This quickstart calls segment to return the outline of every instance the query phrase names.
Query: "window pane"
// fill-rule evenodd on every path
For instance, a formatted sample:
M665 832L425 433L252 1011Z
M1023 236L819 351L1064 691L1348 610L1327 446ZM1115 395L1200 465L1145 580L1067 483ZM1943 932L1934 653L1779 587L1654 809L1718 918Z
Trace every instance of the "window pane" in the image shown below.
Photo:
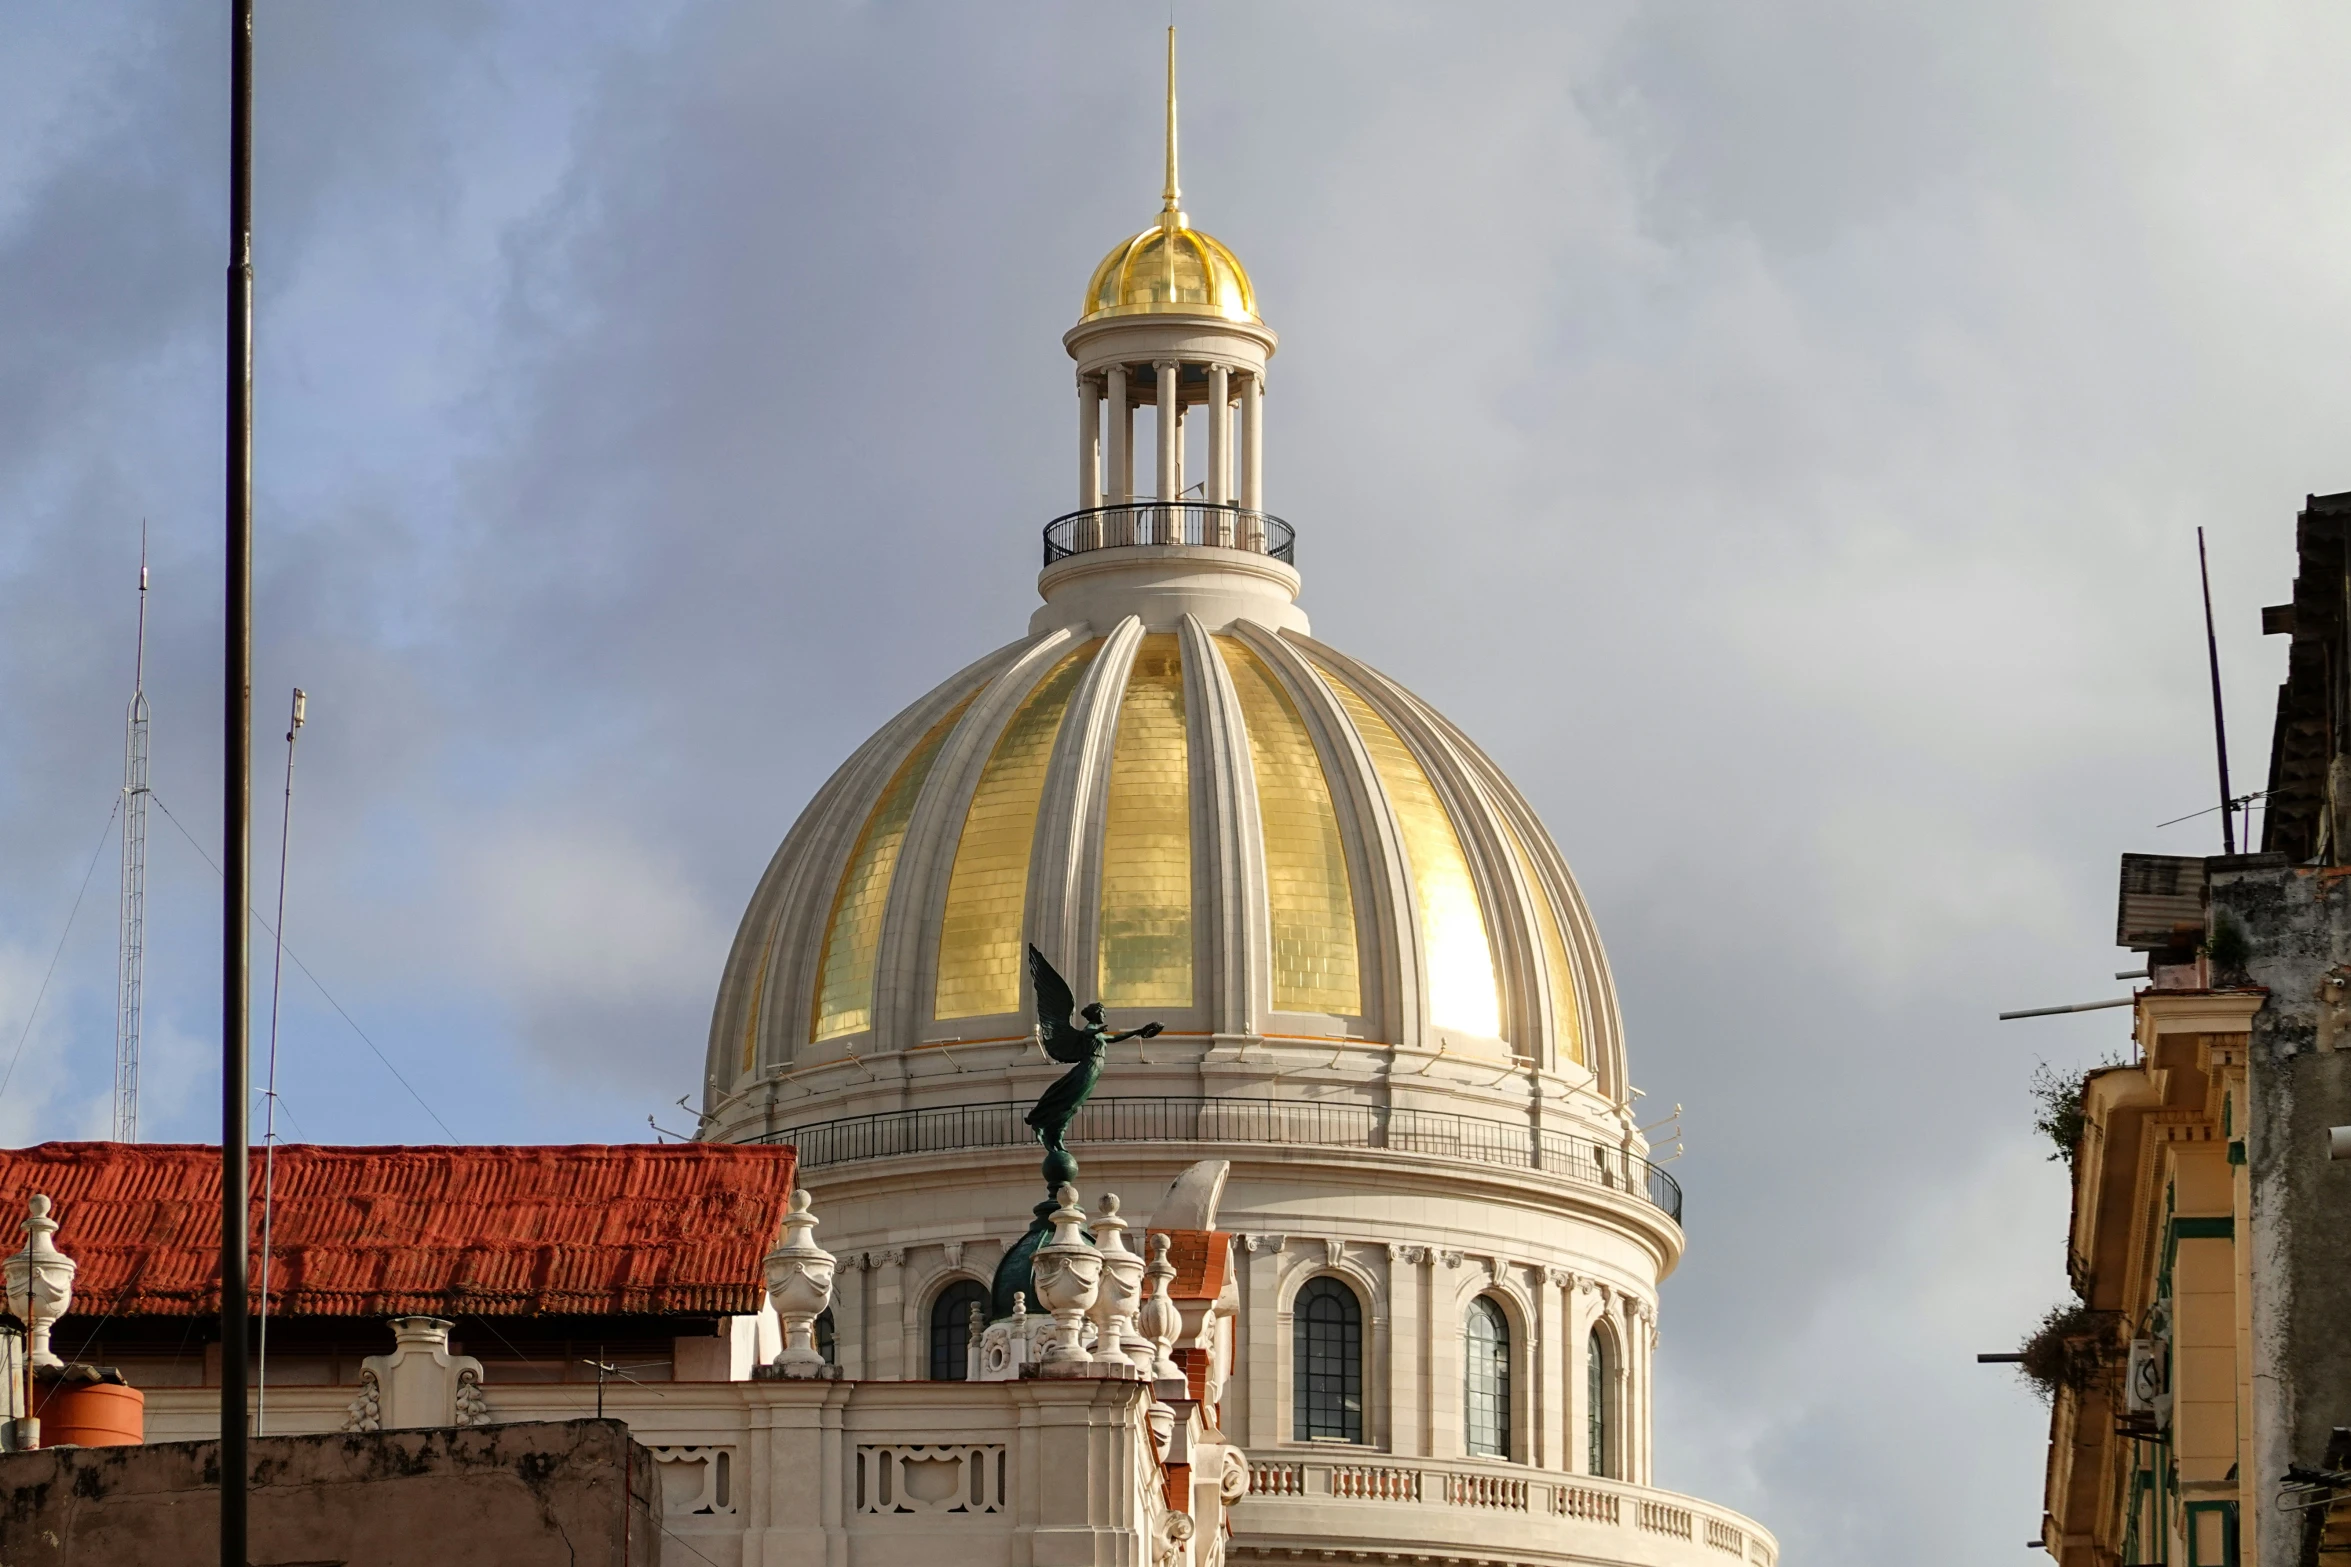
M1587 1466L1590 1473L1602 1476L1611 1474L1607 1409L1609 1374L1608 1340L1596 1327L1589 1337L1587 1359Z
M1294 1302L1294 1433L1297 1440L1331 1439L1355 1442L1363 1441L1361 1311L1355 1293L1339 1281L1328 1277L1311 1280Z
M1508 1458L1511 1422L1509 1374L1510 1348L1508 1323L1497 1303L1482 1295L1471 1302L1466 1335L1466 1446L1471 1455Z
M955 1282L938 1296L931 1311L929 1377L935 1381L965 1380L967 1376L968 1323L972 1307L979 1306L984 1320L989 1296L988 1287L969 1279Z

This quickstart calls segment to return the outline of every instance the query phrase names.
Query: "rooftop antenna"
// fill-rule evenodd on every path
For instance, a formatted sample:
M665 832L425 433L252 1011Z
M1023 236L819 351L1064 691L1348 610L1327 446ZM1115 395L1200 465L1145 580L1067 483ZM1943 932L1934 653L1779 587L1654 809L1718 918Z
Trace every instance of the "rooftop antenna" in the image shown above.
M278 1097L275 1085L284 947L285 903L292 790L297 735L306 718L306 693L295 687L292 694L281 827L281 848L273 938L275 943L264 1098L264 1166L259 1294L260 1321L255 1378L255 1435L265 1434L266 1389L266 1348L269 1311L275 1138L274 1125Z
M2224 841L2224 854L2235 855L2234 805L2229 776L2221 681L2204 534L2201 526L2196 529L2206 631L2218 769L2220 808Z
M148 586L146 524L142 519L134 687L126 715L119 922L118 996L113 1139L125 1143L137 1142L139 1063L143 1002L143 950L146 814L149 785L149 706L143 690L144 631Z

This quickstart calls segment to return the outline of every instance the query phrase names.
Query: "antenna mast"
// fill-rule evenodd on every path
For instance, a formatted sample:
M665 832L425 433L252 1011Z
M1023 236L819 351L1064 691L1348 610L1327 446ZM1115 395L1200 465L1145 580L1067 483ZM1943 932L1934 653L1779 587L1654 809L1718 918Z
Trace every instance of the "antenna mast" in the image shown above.
M2203 528L2197 527L2200 577L2206 626L2220 798L2225 855L2235 855L2236 849L2233 815L2236 803L2231 796L2221 681Z
M112 1137L121 1142L137 1142L139 1063L143 1002L143 953L146 811L149 788L149 706L143 690L144 630L148 585L145 526L142 522L134 691L127 711L123 791L117 1049Z

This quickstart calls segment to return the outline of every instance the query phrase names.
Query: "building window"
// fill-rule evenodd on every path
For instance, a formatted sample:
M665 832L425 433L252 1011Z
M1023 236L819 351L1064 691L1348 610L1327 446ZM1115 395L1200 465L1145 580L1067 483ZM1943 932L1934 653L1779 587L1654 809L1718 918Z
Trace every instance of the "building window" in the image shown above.
M828 1307L818 1317L813 1325L812 1334L814 1347L827 1365L838 1365L836 1330L832 1308Z
M964 1279L947 1286L934 1301L930 1316L929 1380L954 1381L967 1380L969 1325L972 1309L979 1308L984 1321L990 1297L988 1287L974 1280Z
M1608 1412L1611 1359L1609 1340L1602 1329L1595 1327L1589 1336L1587 1356L1587 1468L1592 1475L1612 1476L1611 1432Z
M1309 1282L1296 1298L1293 1310L1294 1334L1294 1433L1296 1439L1362 1442L1362 1312L1355 1293L1337 1279L1322 1276Z
M1467 1328L1467 1358L1465 1383L1466 1445L1471 1456L1510 1457L1511 1410L1510 1405L1510 1328L1501 1306L1489 1297L1479 1296L1470 1303Z

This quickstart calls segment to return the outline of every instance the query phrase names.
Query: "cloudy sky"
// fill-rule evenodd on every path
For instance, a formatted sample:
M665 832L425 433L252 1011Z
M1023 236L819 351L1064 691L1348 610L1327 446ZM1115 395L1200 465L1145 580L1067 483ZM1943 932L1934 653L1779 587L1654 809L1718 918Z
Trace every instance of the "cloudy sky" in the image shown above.
M2010 1561L2037 1530L2044 1412L1976 1350L2007 1347L2062 1290L2063 1176L2030 1134L2033 1064L2084 1064L2124 1037L2113 1015L1997 1025L1997 1009L2110 996L2116 852L2218 849L2214 818L2157 831L2214 796L2192 529L2209 529L2238 779L2258 788L2282 648L2259 638L2257 607L2286 598L2299 497L2348 487L2351 139L2338 79L2351 15L2323 5L1226 5L1184 0L1187 206L1247 260L1283 345L1269 404L1268 504L1297 524L1316 632L1410 684L1483 740L1548 817L1608 936L1648 1103L1685 1106L1691 1255L1665 1296L1659 1479L1752 1511L1807 1565ZM287 928L282 1087L289 1134L336 1141L627 1139L681 1121L732 924L772 848L829 769L904 701L1026 625L1038 525L1070 504L1067 327L1092 262L1155 211L1160 7L668 1L627 5L259 4L259 885L272 889L285 693L308 688ZM141 519L151 528L154 755L145 1134L198 1140L216 1129L220 341L225 173L225 8L132 3L0 13L0 1136L103 1134L113 1034L116 798Z

